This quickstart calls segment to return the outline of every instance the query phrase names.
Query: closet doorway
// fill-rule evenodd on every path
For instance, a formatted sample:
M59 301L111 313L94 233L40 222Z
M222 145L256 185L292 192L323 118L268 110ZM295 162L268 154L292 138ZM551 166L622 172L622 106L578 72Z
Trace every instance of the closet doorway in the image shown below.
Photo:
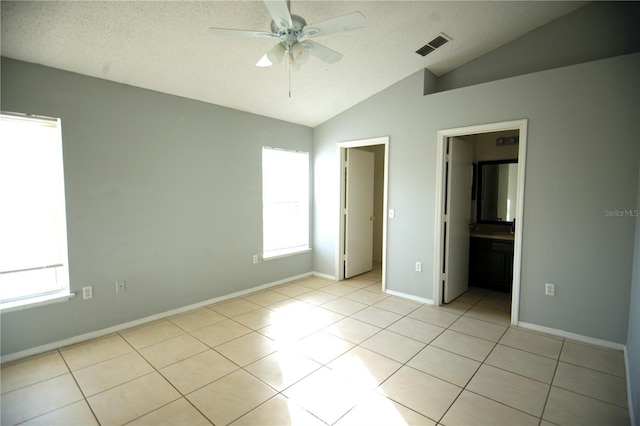
M386 215L387 207L388 169L389 137L381 137L369 139L337 143L337 157L339 161L340 184L339 215L339 230L336 251L336 276L339 281L350 277L379 267L382 271L382 291L386 289L386 243L387 221ZM354 190L349 188L350 183L357 182L357 186L370 186L373 190L374 195L372 200L366 203L373 202L373 209L368 213L361 209L348 208L349 204L358 206L359 193L354 195ZM367 171L365 179L361 176L349 176L350 172L362 169L361 158L373 158L374 169L372 173ZM352 170L348 169L349 160L355 158L359 159ZM361 217L354 219L348 217L350 213L355 215L356 211ZM366 267L369 261L372 267ZM355 154L350 158L349 153Z

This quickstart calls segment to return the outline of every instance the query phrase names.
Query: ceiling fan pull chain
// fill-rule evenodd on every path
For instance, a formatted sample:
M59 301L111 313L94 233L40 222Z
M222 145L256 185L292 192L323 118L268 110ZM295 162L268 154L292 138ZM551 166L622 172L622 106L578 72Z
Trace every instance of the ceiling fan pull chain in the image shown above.
M288 78L289 94L289 98L291 98L291 60L292 60L291 56L289 52L287 52L288 60Z

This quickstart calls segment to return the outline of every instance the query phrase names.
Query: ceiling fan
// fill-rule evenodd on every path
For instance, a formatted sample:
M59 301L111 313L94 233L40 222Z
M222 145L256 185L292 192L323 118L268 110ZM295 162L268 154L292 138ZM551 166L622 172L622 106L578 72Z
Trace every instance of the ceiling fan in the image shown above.
M323 21L309 26L302 17L290 13L290 0L264 0L265 5L272 19L270 27L272 32L242 30L219 28L209 28L209 33L215 35L225 35L245 37L279 39L278 43L271 48L258 62L256 66L267 67L280 62L287 56L289 65L296 69L307 60L310 55L330 64L336 63L342 58L342 54L315 42L309 39L317 37L365 27L366 19L359 11Z

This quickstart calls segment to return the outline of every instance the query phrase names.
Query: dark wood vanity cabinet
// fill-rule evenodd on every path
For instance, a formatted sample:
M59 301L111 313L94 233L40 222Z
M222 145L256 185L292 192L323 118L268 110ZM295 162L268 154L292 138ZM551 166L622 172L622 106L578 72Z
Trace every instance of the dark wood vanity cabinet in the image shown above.
M513 277L513 262L514 244L512 240L495 239L476 237L471 237L470 242L469 269L469 285L471 286L506 292L511 292Z

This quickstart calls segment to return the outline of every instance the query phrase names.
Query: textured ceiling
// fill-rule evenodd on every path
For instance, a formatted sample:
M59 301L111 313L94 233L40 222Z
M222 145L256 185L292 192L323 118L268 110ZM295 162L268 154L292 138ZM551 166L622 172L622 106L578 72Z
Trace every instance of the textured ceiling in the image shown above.
M424 68L441 75L473 59L582 6L584 2L500 1L325 1L291 0L291 12L301 16L310 24L359 10L367 19L367 28L318 38L314 40L344 54L342 60L331 66L311 57L300 70L289 73L285 64L264 68L255 67L255 63L274 44L274 40L213 36L207 33L208 27L216 27L268 31L271 17L261 1L3 1L1 11L1 55L8 57L224 106L265 116L314 127L406 77ZM425 58L413 53L441 32L453 39Z

